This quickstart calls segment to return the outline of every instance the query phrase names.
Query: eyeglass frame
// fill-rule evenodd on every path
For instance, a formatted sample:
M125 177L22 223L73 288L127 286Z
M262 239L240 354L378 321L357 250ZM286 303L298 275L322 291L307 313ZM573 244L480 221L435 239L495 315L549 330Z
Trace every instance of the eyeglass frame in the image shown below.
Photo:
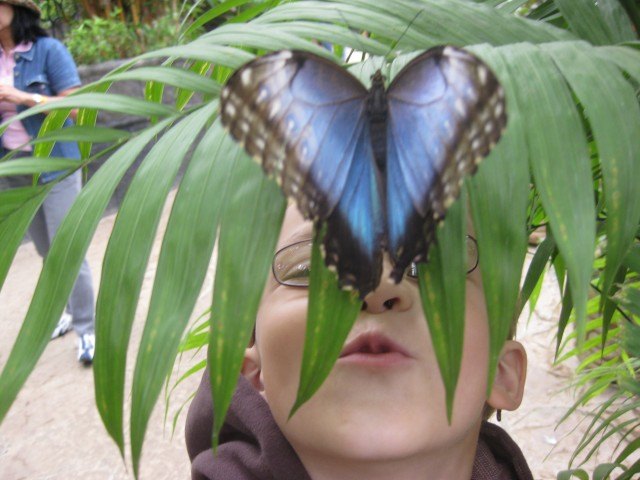
M276 251L273 257L272 264L272 274L275 280L280 284L287 287L304 288L309 288L309 284L305 285L293 284L282 281L277 277L279 277L276 272L276 259L282 252L292 247L305 243L313 243L312 238L307 240L301 240L285 246ZM474 271L478 267L479 261L479 253L477 240L472 236L467 234L465 239L470 239L475 246L475 249L477 253L475 262L473 266L467 270L466 275L468 275ZM418 275L413 275L406 273L405 275L410 278L417 279ZM410 266L407 270L417 264L412 261Z

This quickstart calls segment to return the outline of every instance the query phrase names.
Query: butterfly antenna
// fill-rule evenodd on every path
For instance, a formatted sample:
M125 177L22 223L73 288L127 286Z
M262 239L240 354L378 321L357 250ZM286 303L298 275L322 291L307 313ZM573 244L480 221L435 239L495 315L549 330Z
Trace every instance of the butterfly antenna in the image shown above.
M418 18L425 10L424 7L417 12L409 23L398 38L392 43L389 50L385 56L385 58L389 58L400 42L406 35L409 30Z
M355 39L354 46L358 46L359 45L362 56L361 61L364 61L367 57L366 49L360 38L360 36L350 27L349 23L345 17L340 9L336 9L338 13L342 19L348 31L353 34ZM356 53L356 49L351 48L349 52L344 60L345 63L350 63L352 56ZM368 35L368 32L364 31L362 32L364 35Z

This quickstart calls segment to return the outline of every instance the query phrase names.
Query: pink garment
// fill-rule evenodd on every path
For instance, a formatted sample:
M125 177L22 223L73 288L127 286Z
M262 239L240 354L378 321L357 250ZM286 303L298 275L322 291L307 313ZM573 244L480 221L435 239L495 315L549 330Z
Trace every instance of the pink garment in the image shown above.
M15 53L24 52L30 50L32 46L32 42L18 44L14 49L7 52L0 48L0 85L14 86ZM23 151L32 151L31 146L22 146L29 141L30 137L20 121L15 121L10 124L2 135L2 145L7 149L12 150L19 149ZM0 113L3 123L17 114L17 106L10 102L0 101Z

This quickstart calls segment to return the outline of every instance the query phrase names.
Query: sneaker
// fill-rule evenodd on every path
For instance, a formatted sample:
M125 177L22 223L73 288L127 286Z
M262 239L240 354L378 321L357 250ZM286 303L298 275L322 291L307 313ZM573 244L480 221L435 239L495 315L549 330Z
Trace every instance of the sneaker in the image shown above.
M79 338L78 353L78 361L87 366L91 365L93 361L95 345L95 334L84 334Z
M51 336L51 339L55 339L64 335L71 330L72 326L72 317L68 312L64 312L57 324Z

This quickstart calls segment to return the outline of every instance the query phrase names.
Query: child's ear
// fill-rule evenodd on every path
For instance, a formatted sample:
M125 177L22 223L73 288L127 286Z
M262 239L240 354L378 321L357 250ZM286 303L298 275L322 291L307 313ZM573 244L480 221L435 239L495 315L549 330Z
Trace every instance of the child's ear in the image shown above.
M264 389L262 380L261 359L255 343L250 347L246 348L245 351L241 373L254 387L258 392L262 393Z
M526 377L527 363L527 357L523 345L516 341L508 340L503 347L498 364L492 390L487 402L493 409L512 410L516 409L521 405Z

